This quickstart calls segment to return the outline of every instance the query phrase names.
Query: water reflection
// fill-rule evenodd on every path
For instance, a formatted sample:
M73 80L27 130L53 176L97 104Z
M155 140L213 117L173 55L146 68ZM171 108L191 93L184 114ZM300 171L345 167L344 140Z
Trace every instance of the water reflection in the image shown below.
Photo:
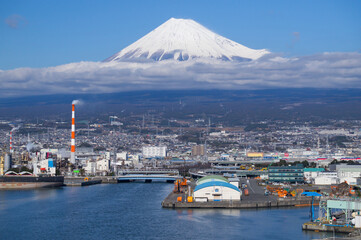
M0 191L0 211L11 209L26 204L30 202L47 200L51 198L56 198L58 193L60 189L55 189L49 188L47 189L42 189L20 190L4 190Z

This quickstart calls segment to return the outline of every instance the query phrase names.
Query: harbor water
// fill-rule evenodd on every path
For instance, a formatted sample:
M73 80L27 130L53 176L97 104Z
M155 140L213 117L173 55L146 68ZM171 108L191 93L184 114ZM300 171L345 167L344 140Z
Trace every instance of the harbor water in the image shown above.
M309 208L288 208L252 210L222 209L191 209L181 210L165 209L161 208L161 202L173 188L173 184L157 183L150 184L140 183L123 183L119 184L103 184L84 187L67 187L55 189L50 189L15 191L0 191L0 239L139 239L259 239L277 240L284 239L318 239L333 235L329 233L302 232L302 224L309 220Z

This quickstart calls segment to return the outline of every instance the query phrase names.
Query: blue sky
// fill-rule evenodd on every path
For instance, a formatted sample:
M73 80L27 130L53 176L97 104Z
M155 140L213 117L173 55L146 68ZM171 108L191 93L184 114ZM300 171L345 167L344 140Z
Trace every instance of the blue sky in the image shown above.
M266 48L273 52L282 53L286 56L303 56L326 52L361 52L361 1L334 1L330 0L324 1L215 1L209 0L175 1L171 0L161 1L141 1L137 0L129 1L94 1L86 0L38 1L12 0L0 2L0 69L5 70L23 67L40 68L81 61L100 61L108 57L137 40L170 18L191 18L217 33L246 46L257 49Z

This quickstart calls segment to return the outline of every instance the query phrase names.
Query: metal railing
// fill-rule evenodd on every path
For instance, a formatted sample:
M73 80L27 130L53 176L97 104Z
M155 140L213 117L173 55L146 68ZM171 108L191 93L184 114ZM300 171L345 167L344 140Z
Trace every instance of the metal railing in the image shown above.
M122 175L137 174L143 174L147 175L154 174L164 174L175 175L179 175L179 171L175 169L152 169L148 170L146 169L132 170L129 169L125 170L120 170L118 171L118 175Z

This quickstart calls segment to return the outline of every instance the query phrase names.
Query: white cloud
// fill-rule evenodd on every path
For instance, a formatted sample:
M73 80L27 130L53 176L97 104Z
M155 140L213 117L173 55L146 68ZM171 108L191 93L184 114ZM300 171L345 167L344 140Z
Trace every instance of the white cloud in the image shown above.
M2 97L32 95L39 95L63 93L105 93L135 90L168 89L254 89L277 88L299 88L303 87L314 88L361 88L361 53L323 53L314 55L288 59L275 55L270 55L256 61L242 62L207 61L203 60L180 62L167 61L155 62L80 62L45 68L21 68L10 70L0 71L0 93Z
M17 14L14 14L5 19L5 23L11 28L16 29L27 24L27 23L26 19L22 16Z

